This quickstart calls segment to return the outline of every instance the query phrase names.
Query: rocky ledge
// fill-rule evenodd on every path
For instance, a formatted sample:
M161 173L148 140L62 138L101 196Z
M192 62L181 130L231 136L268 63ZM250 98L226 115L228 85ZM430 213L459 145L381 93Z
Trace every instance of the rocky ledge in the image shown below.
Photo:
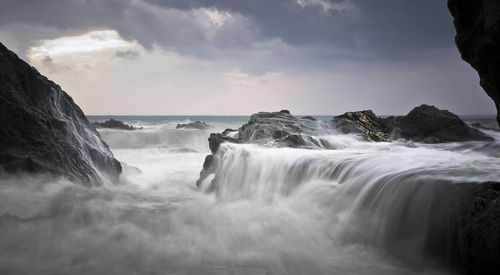
M130 130L139 130L143 128L137 128L126 124L121 121L113 119L110 119L103 122L95 122L94 125L97 128L107 128L111 129Z
M204 122L200 121L197 121L193 122L185 124L178 124L176 125L176 129L195 129L202 130L212 128L211 126Z
M87 119L82 111L73 101L59 86L42 75L35 69L19 58L0 43L0 126L0 169L8 173L45 173L66 177L73 181L87 185L101 184L103 180L117 181L122 169L120 164L113 156L106 143L100 138L99 134Z

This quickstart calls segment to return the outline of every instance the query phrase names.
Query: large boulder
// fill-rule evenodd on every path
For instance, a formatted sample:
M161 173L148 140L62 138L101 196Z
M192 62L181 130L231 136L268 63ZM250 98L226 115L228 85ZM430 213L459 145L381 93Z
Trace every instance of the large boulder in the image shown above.
M480 78L480 84L486 92L494 101L497 109L497 121L500 126L500 2L497 0L448 0L448 6L450 11L454 18L454 23L456 30L456 34L455 41L463 59L471 65L474 69L478 71Z
M280 147L324 147L328 145L315 137L322 130L328 129L329 125L321 121L312 120L308 118L298 118L290 114L289 110L282 110L278 112L261 112L251 115L249 121L236 130L228 129L221 133L214 133L209 136L209 145L212 152L215 153L222 142L265 144L269 144Z
M225 142L238 143L266 144L279 147L304 148L328 148L330 144L316 137L317 134L327 131L330 126L327 122L318 121L309 117L298 118L290 114L289 110L282 110L278 112L261 112L254 114L250 117L249 121L236 130L231 129L227 129L221 133L211 133L208 139L210 149L213 154L207 156L203 165L203 169L200 173L200 178L197 183L198 186L209 175L214 172L217 161L215 154L219 148L220 144Z
M456 115L446 110L442 110L425 104L415 108L405 116L401 116L384 118L377 117L372 111L350 112L334 117L332 121L337 128L344 133L356 133L361 135L365 140L372 141L389 141L399 138L420 142L433 143L471 141L491 141L495 139L478 130L470 127Z
M101 184L104 180L117 181L121 171L121 165L113 156L106 143L100 138L99 134L87 119L82 111L73 101L59 86L42 75L35 69L19 58L0 43L0 169L8 173L26 172L31 173L46 173L66 177L73 181L87 185Z

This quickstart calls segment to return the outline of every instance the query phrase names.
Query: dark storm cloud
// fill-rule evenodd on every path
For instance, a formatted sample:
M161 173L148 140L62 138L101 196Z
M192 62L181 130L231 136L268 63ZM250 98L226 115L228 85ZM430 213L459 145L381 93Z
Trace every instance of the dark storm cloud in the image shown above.
M373 51L387 55L394 55L416 50L423 50L453 46L453 36L454 32L451 18L447 9L445 0L354 0L348 1L340 0L328 2L335 4L352 3L353 10L334 10L322 12L321 7L312 5L304 7L291 0L279 0L269 1L265 0L243 1L224 0L202 1L192 0L180 1L145 0L150 3L165 7L174 7L180 9L189 9L203 7L212 7L223 10L239 13L253 19L259 28L259 33L267 38L278 37L291 44L308 44L325 43L341 48L345 47Z
M28 24L63 29L87 30L98 28L115 28L124 38L137 40L148 49L155 43L170 49L175 49L184 54L209 57L222 50L252 47L253 43L273 39L280 39L289 45L302 47L321 46L340 50L345 49L362 52L385 58L399 58L414 52L419 52L453 46L453 35L452 20L448 13L445 0L336 0L326 1L334 7L341 4L349 8L324 10L320 5L300 5L295 0L246 0L242 1L226 0L164 0L146 0L140 1L118 0L105 1L95 0L38 1L32 0L0 0L0 27L16 24ZM193 19L193 10L200 8L213 8L241 16L226 24L222 25L213 36L208 38L201 27Z

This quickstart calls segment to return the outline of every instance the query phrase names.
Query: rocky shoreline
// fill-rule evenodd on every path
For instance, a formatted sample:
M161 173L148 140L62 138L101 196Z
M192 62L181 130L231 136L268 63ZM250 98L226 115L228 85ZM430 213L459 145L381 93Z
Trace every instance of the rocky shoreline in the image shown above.
M212 154L206 157L197 185L215 170L212 163L215 159L215 155L221 143L227 142L232 143L242 143L267 144L278 147L335 149L335 145L329 144L327 140L321 139L320 134L340 132L346 134L356 134L366 141L377 142L389 142L399 139L404 139L416 142L431 143L474 141L493 141L493 138L477 129L470 127L456 115L446 110L440 110L434 106L422 105L415 108L405 116L393 116L386 118L377 117L371 110L354 112L350 112L334 117L329 121L320 121L307 118L298 118L292 115L286 109L278 112L262 112L252 115L249 121L236 130L227 129L221 133L211 133L208 139Z

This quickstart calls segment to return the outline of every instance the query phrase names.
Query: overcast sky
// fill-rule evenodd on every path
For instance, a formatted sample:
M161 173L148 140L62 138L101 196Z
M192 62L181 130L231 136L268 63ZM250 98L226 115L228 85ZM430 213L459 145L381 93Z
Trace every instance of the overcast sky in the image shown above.
M349 111L372 109L378 114L405 114L412 108L423 103L432 104L459 114L495 114L494 104L480 88L477 73L461 59L454 43L455 30L444 0L161 0L0 0L0 41L61 86L87 114L140 115L188 115L199 114L214 115L249 114L259 111L291 110L294 114L315 114L334 115Z

